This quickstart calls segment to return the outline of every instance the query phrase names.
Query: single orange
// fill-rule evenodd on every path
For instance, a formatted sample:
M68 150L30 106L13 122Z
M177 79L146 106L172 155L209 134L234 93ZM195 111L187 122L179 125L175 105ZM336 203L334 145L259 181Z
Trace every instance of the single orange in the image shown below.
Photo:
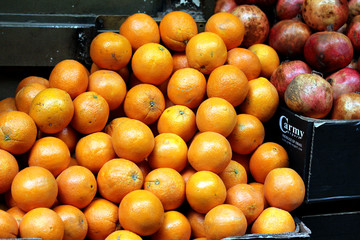
M226 62L227 56L227 50L226 46L224 42L220 36L214 33L210 32L202 32L190 39L186 47L186 54L188 61L189 66L198 70L204 74L209 74L216 68L222 65Z
M183 52L175 52L172 54L173 60L173 72L174 72L180 69L189 67L188 62L185 51L181 51Z
M159 26L161 40L167 48L176 51L184 51L189 40L198 33L197 25L193 17L189 13L181 11L173 11L166 14L161 20Z
M112 70L116 71L126 66L130 61L132 54L132 47L129 41L126 37L114 32L102 32L97 35L91 42L90 47L90 56L93 62L99 67L105 69Z
M231 160L227 167L221 172L218 174L223 181L226 187L227 190L237 184L243 183L247 183L248 178L247 176L246 169L239 163L237 161Z
M52 70L49 77L49 88L56 88L61 89L67 92L70 96L73 99L81 93L86 92L88 85L88 79L89 73L85 66L79 62L75 60L71 59L66 59L56 64Z
M128 39L132 47L133 51L137 50L138 48L147 43L160 43L160 34L159 27L155 20L149 15L145 13L136 13L127 17L125 21L120 25L119 33L124 36Z
M248 80L251 80L259 77L261 72L261 63L257 55L251 51L245 48L234 48L230 50L229 50L227 54L227 64L235 66L241 70L246 76Z
M224 203L226 198L226 188L223 182L220 177L216 174L212 172L208 171L200 171L195 173L191 176L186 184L186 198L191 208L197 212L205 214L215 207L219 205Z
M187 220L188 219L191 226L191 235L194 239L195 238L205 237L204 223L205 215L197 212L191 208L190 207L186 213Z
M148 160L150 167L154 169L159 168L170 168L174 169L179 172L183 170L188 163L187 158L187 154L188 148L185 141L179 136L173 133L160 133L155 138L155 145L153 150L151 154L149 155Z
M158 168L153 170L146 175L144 182L144 189L149 191L155 194L160 200L165 210L173 210L179 207L184 202L185 198L185 182L180 173L173 169L169 168Z
M251 45L248 49L253 52L257 55L260 61L261 65L261 76L266 77L264 78L270 79L271 76L274 71L280 64L280 60L278 55L276 51L270 46L265 44L259 43L257 44Z
M148 236L153 234L158 231L161 227L163 223L164 219L164 209L161 202L158 197L150 191L144 190L136 190L129 193L124 197L120 203L118 214L120 223L123 229L131 231L141 236Z
M186 240L190 239L191 233L191 227L189 221L181 212L172 210L174 211L169 211L165 212L164 216L164 220L162 225L158 231L154 234L152 235L152 239L166 240L170 239L177 240Z
M195 69L191 68L184 68L178 70L174 72L169 81L167 89L167 95L172 103L179 105L183 105L193 109L199 106L199 105L203 100L205 96L206 90L206 79L204 75L199 71Z
M56 198L58 194L58 187L55 178L52 173L48 170L44 168L36 166L31 166L23 169L17 174L13 180L11 187L11 194L18 207L23 211L27 212L35 208L43 207L50 208L55 202Z
M13 97L10 97L0 100L0 116L3 113L11 111L17 111L15 100L15 98Z
M19 171L19 166L17 161L15 157L10 153L4 150L0 149L0 164L1 168L0 175L0 194L4 193L10 190L11 189L11 185L14 178L18 173Z
M215 33L219 35L223 40L228 50L240 46L243 40L245 33L245 28L243 22L235 15L228 12L220 12L212 15L207 21L205 25L205 31Z
M107 240L116 240L120 239L133 240L142 240L142 238L137 234L133 232L126 230L118 230L113 232L104 239Z
M108 70L100 70L93 73L89 76L89 82L88 91L92 91L97 93L104 97L108 104L111 111L119 107L122 103L125 97L127 91L125 82L121 76L117 72Z
M277 91L275 87L266 79L262 77L249 81L249 90L247 96L245 100L239 107L241 113L245 113L253 115L257 117L260 121L264 123L269 121L274 115L276 111L279 104L279 96Z
M47 88L43 84L37 83L30 83L25 86L16 93L15 98L16 110L24 112L28 114L30 109L30 106L32 101L39 92Z
M289 158L286 150L281 145L274 142L267 142L260 145L254 152L251 156L249 164L251 174L257 182L264 183L266 177L268 173L272 170L276 168L283 167L289 167Z
M150 84L159 85L165 81L169 78L173 70L173 61L172 56L168 49L160 44L156 43L147 43L138 48L134 53L131 62L132 70L135 75L141 82Z
M164 96L160 90L155 86L151 84L138 84L130 89L126 95L124 102L124 109L126 116L130 118L139 120L143 122L148 125L154 123L161 115L165 108L165 100Z
M48 79L42 77L36 76L29 76L23 79L19 82L15 91L15 96L19 90L28 84L33 83L39 83L45 86L45 87L49 87L49 83Z
M130 73L128 65L126 65L126 66L116 71L122 78L125 82L128 82L130 75ZM99 67L94 63L92 63L90 69L90 74L91 74L99 70L106 70L108 69L103 69Z
M143 175L140 169L134 162L124 159L112 159L104 164L99 171L97 175L97 179L98 189L102 197L115 203L120 203L120 202L126 194L132 191L137 190L142 188L144 180Z
M243 113L237 115L236 125L231 133L227 138L231 145L233 151L237 153L242 155L246 155L252 153L257 147L263 143L265 136L265 128L262 122L256 117L252 115Z
M197 134L190 144L188 151L188 160L190 164L195 170L200 171L204 170L211 171L215 173L219 173L223 171L228 165L232 157L232 153L230 144L226 138L222 135L218 133L214 132L205 132Z
M15 218L9 213L5 211L1 210L0 211L0 238L6 239L15 238L18 236L19 229L18 228L18 224Z
M50 134L58 133L66 127L67 127L73 117L74 113L74 107L73 102L70 96L66 91L56 88L47 88L38 93L33 100L30 106L29 114L34 120L39 130L45 133Z

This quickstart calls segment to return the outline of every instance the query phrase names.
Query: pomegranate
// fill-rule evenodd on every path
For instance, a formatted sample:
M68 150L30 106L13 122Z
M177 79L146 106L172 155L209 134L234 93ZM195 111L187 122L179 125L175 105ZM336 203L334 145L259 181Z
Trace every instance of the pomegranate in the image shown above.
M289 84L293 79L295 77L300 74L305 73L311 73L311 69L305 62L298 60L293 60L295 61L290 61L281 63L275 70L271 76L270 81L275 87L277 89L280 99L284 100L284 93L286 89Z
M360 94L358 93L345 93L341 95L340 95L338 99L334 102L333 110L331 115L331 119L342 120L349 120L360 119Z
M260 8L255 5L248 5L240 5L234 8L232 13L240 19L244 24L245 28L245 32L244 39L241 46L248 47L254 44L259 43L264 43L268 36L270 28L268 19L266 15Z
M233 10L237 5L238 4L234 1L236 0L217 0L216 3L214 10L214 13L221 12L227 12L231 13Z
M341 27L347 21L349 9L347 0L304 0L302 10L302 16L306 24L310 27L318 31L335 30L335 31Z
M347 36L341 33L324 31L322 32L317 32L312 34L307 40L304 47L304 56L306 61L310 66L316 70L326 73L333 72L346 66L350 63L353 57L353 48L351 42Z
M302 5L304 1L305 0L278 0L276 6L276 14L277 18L282 20L287 19L291 19L296 17L300 14L301 14Z
M292 19L287 20L282 20L278 22L271 28L268 41L270 46L272 47L281 55L292 58L292 57L303 56L303 49L306 41L310 36L312 34L310 28L304 23L298 20Z
M357 70L349 68L343 68L327 77L326 79L331 85L333 89L333 95L335 101L341 94L346 93L360 91L360 74Z
M350 40L352 44L355 51L360 52L360 15L358 15L354 17L349 25L348 24L346 36L347 34L347 36Z
M348 1L349 13L349 18L350 20L354 17L358 15L360 15L360 0L350 0Z
M333 91L331 85L323 78L319 75L315 74L304 73L296 76L289 84L284 94L284 99L287 106L293 111L302 115L309 117L318 119L323 118L328 115L332 108L333 102Z

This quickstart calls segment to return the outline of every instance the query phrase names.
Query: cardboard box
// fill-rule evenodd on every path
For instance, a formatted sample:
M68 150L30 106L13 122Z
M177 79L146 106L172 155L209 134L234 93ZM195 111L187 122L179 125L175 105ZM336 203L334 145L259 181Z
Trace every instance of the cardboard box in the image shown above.
M306 190L305 203L318 202L346 199L360 199L360 176L359 172L360 164L360 121L356 120L318 120L302 116L294 113L285 106L281 105L275 115L270 122L266 124L266 139L269 141L274 141L282 145L288 152L291 167L297 171L303 178L306 186Z

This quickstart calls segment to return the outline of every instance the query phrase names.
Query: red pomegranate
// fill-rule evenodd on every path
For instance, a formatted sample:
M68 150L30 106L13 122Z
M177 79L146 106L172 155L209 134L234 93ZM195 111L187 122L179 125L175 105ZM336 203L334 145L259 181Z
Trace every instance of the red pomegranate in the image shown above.
M245 32L244 39L241 46L248 47L254 44L259 43L264 43L268 36L270 28L268 19L266 15L260 8L255 5L247 5L246 4L235 7L232 13L240 19L244 24L245 28Z
M354 17L349 25L348 24L346 36L347 34L347 36L350 40L352 44L355 51L360 52L360 15L358 15Z
M227 12L231 13L233 10L237 5L238 4L234 1L236 0L217 0L215 5L214 12L214 13L221 12Z
M302 5L304 1L305 0L278 0L276 4L276 14L277 18L282 20L287 19L291 19L296 17L300 14L301 14Z
M282 20L276 23L271 29L269 35L268 41L270 46L274 48L279 54L291 58L303 55L303 49L306 41L312 33L309 27L304 23L298 20L294 19L290 19L286 20Z
M334 103L333 110L331 115L331 119L338 120L351 120L360 119L360 94L356 93L345 93L341 95L340 95L338 99L334 101Z
M360 73L355 69L347 68L343 68L332 74L326 78L326 79L331 85L333 89L333 95L335 101L340 95L344 93L355 92L360 91Z
M351 42L347 36L341 33L335 32L324 31L322 32L317 32L312 34L307 40L304 47L304 56L307 63L314 69L324 73L329 73L345 67L350 63L353 57L353 48Z
M336 30L340 28L347 21L349 9L347 0L304 0L302 11L302 16L306 24L310 27L318 31Z
M333 102L333 93L331 85L324 79L320 75L314 74L304 73L296 76L289 84L285 92L284 97L285 102L288 107L293 111L302 115L309 117L318 119L323 118L328 115L332 108Z
M350 0L348 1L349 11L349 18L350 20L354 17L358 15L360 15L360 0Z
M311 69L305 62L298 60L293 60L295 61L290 61L281 63L275 70L271 76L270 81L275 87L277 89L280 99L284 100L284 93L290 82L298 75L304 73L311 73Z

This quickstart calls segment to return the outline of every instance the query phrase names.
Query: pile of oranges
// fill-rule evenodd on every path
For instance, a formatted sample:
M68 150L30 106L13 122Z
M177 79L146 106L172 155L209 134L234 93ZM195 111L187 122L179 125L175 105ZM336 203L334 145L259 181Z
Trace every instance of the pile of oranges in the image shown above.
M63 60L52 69L49 79L33 76L24 79L19 83L14 97L0 101L0 195L3 200L0 212L0 238L37 237L44 239L134 239L220 239L230 236L240 236L246 233L273 233L295 231L295 222L290 212L300 206L304 200L305 186L300 176L290 168L287 152L280 144L264 141L265 133L264 123L271 119L280 103L278 93L268 79L280 62L277 53L267 44L255 44L248 48L240 48L245 29L240 19L229 13L216 13L207 21L204 32L199 33L193 17L185 12L175 11L166 14L159 24L150 16L140 13L129 16L120 27L119 33L111 32L100 33L92 41L89 52L94 63L89 70L78 61L70 59Z

